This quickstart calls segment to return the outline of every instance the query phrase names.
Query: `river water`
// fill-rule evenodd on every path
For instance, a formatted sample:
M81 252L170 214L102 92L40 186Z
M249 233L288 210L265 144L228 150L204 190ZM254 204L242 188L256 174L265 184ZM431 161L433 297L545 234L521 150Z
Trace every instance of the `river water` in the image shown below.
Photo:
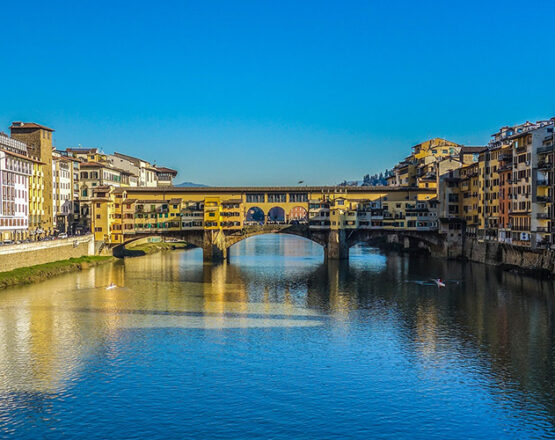
M388 254L363 246L352 248L349 262L324 264L320 246L297 237L266 235L245 240L231 248L230 264L203 264L201 250L167 252L109 264L86 271L60 276L42 283L0 291L0 436L18 438L156 439L179 438L368 439L555 438L554 382L555 370L553 283L501 272L487 266ZM428 280L439 277L447 280L447 288L439 289ZM105 290L112 281L118 288Z

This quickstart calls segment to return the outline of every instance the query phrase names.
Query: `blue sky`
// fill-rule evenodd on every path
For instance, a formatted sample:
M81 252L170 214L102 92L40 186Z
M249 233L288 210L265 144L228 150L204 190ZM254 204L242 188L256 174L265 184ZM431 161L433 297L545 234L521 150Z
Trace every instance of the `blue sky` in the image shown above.
M215 185L287 185L304 179L308 184L333 184L346 179L360 179L364 173L378 172L404 157L415 143L437 136L468 144L484 144L499 126L555 116L555 58L554 51L555 1L468 1L256 1L138 2L47 2L3 3L0 48L5 60L0 75L0 129L6 131L13 120L35 121L56 128L55 141L58 148L80 145L102 147L106 152L121 151L178 169L178 181L192 181Z

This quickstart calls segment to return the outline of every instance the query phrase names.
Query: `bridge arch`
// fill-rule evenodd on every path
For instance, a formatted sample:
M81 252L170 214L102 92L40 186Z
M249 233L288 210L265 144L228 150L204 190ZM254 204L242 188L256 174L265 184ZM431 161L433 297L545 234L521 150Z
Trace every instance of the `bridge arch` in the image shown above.
M286 219L285 211L282 207L276 206L271 208L268 212L267 217L267 221L270 223L285 223Z
M347 239L347 245L349 248L357 244L364 243L374 245L377 247L389 247L403 249L413 252L416 251L431 254L436 253L441 251L443 243L440 237L436 234L424 231L400 231L377 229L379 230L358 230L353 232Z
M253 206L248 209L246 213L245 220L247 223L252 224L263 224L265 221L266 217L263 210L257 206Z
M309 240L325 248L327 244L326 236L322 234L311 233L308 227L303 227L303 225L267 225L260 227L255 227L245 234L237 235L231 235L226 237L226 243L228 248L235 244L252 237L269 234L282 234L295 236Z
M308 213L307 209L301 206L296 206L292 208L291 209L289 213L289 221L308 221Z
M183 240L189 245L199 248L202 248L204 244L203 235L194 231L186 232L188 231L156 232L155 230L151 232L147 232L126 237L124 242L111 247L112 255L118 258L122 258L130 253L126 250L126 246L134 242L150 238L175 238Z

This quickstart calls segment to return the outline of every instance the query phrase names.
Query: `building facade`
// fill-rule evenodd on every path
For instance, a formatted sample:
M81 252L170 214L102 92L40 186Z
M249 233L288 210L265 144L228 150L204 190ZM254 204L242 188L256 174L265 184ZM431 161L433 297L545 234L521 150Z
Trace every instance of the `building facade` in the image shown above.
M28 157L27 147L25 143L13 139L0 132L0 242L21 240L27 237L29 225L28 221L29 211L29 180L32 175L34 161Z
M36 198L40 200L34 214L33 224L29 227L39 233L50 235L54 232L53 183L52 168L53 134L54 130L50 128L34 123L24 122L13 122L10 128L12 138L20 141L26 144L28 148L28 155L43 166L37 166L36 172L33 175L35 182L34 193Z

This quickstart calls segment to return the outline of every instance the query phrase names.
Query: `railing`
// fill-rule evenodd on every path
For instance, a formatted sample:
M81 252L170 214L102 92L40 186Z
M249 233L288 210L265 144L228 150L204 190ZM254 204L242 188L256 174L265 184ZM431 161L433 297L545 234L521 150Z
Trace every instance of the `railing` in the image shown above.
M553 165L551 162L541 161L542 162L538 162L538 169L551 169Z
M551 218L549 213L537 213L536 218L539 219L549 219Z
M554 147L555 146L551 145L549 146L540 147L537 149L537 153L540 154L545 154L553 151Z

